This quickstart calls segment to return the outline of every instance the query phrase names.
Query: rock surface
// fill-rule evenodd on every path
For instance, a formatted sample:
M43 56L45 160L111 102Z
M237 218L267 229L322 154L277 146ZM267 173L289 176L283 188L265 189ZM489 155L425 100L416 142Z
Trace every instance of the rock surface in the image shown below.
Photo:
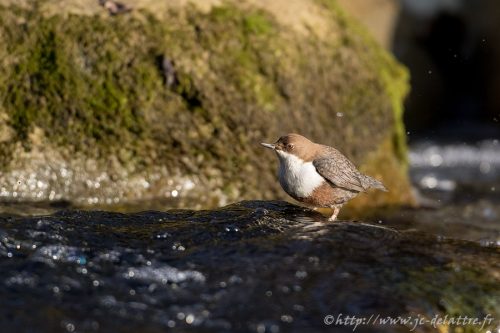
M434 236L407 227L344 221L329 223L318 213L282 202L247 201L211 211L194 211L186 210L129 214L75 211L60 212L50 216L28 217L0 217L0 288L2 332L136 332L189 332L353 332L354 324L324 324L326 315L363 318L410 317L414 320L424 318L423 324L360 324L355 332L407 332L415 326L414 332L480 332L478 325L432 325L433 318L466 316L483 320L488 315L496 319L480 331L495 330L500 313L498 246Z
M287 132L299 132L317 141L337 147L369 174L384 181L390 192L361 197L352 202L354 208L411 203L405 158L406 149L402 117L402 100L407 91L407 72L355 22L345 15L334 0L258 1L209 1L200 7L186 2L124 1L133 11L112 16L95 1L0 1L0 42L8 47L0 49L0 167L0 197L11 200L67 200L79 203L103 204L157 197L185 198L177 201L177 206L208 207L247 198L285 198L275 178L276 161L273 155L259 147L258 142L272 140ZM298 20L289 19L291 9L300 14Z
M400 1L394 0L373 0L368 2L361 0L338 0L339 5L347 12L364 25L378 42L387 49L391 50L392 47L394 34L398 17L400 15L401 5Z

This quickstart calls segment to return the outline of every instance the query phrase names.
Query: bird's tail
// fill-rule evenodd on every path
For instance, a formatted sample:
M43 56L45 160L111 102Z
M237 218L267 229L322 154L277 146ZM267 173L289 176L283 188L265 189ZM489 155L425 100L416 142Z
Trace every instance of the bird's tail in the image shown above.
M385 192L389 192L388 191L384 185L379 181L371 177L366 175L362 175L362 179L361 180L363 188L367 189L372 188L381 190Z

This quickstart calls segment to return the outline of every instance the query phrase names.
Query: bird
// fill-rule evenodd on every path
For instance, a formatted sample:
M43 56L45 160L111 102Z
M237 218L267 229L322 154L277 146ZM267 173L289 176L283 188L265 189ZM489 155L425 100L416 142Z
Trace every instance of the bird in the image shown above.
M278 176L280 185L286 193L296 200L308 206L319 208L330 208L334 211L328 220L335 221L342 206L361 192L365 192L370 188L387 191L382 182L360 172L351 161L338 150L329 146L316 143L299 134L292 133L280 137L275 143L260 143L264 147L274 150L279 160Z

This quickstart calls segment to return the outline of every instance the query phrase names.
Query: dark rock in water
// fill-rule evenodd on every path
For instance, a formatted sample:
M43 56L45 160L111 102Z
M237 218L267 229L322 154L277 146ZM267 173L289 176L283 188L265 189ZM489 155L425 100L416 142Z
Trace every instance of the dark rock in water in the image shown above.
M436 316L466 316L483 319L487 315L499 318L499 252L496 246L481 246L477 243L440 238L411 230L398 230L369 223L341 221L330 224L318 213L282 202L247 201L211 211L192 211L146 212L131 214L79 211L63 211L49 216L29 217L1 217L0 222L0 288L2 332L163 332L167 330L178 332L302 332L331 331L352 332L354 325L324 324L325 316L388 317L399 316L430 319L414 331L438 331L429 321ZM403 325L359 324L356 332L407 332L414 324ZM478 330L478 326L459 326L470 331Z

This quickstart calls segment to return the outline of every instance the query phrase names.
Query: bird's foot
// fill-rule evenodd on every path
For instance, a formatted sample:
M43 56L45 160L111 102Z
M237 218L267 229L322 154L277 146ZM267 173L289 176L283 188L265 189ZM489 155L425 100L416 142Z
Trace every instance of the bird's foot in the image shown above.
M340 210L340 207L335 207L337 206L333 207L331 208L333 208L333 212L331 216L329 217L328 221L331 222L335 221L337 217Z
M338 215L332 214L328 219L329 222L334 222L336 220L337 216Z

